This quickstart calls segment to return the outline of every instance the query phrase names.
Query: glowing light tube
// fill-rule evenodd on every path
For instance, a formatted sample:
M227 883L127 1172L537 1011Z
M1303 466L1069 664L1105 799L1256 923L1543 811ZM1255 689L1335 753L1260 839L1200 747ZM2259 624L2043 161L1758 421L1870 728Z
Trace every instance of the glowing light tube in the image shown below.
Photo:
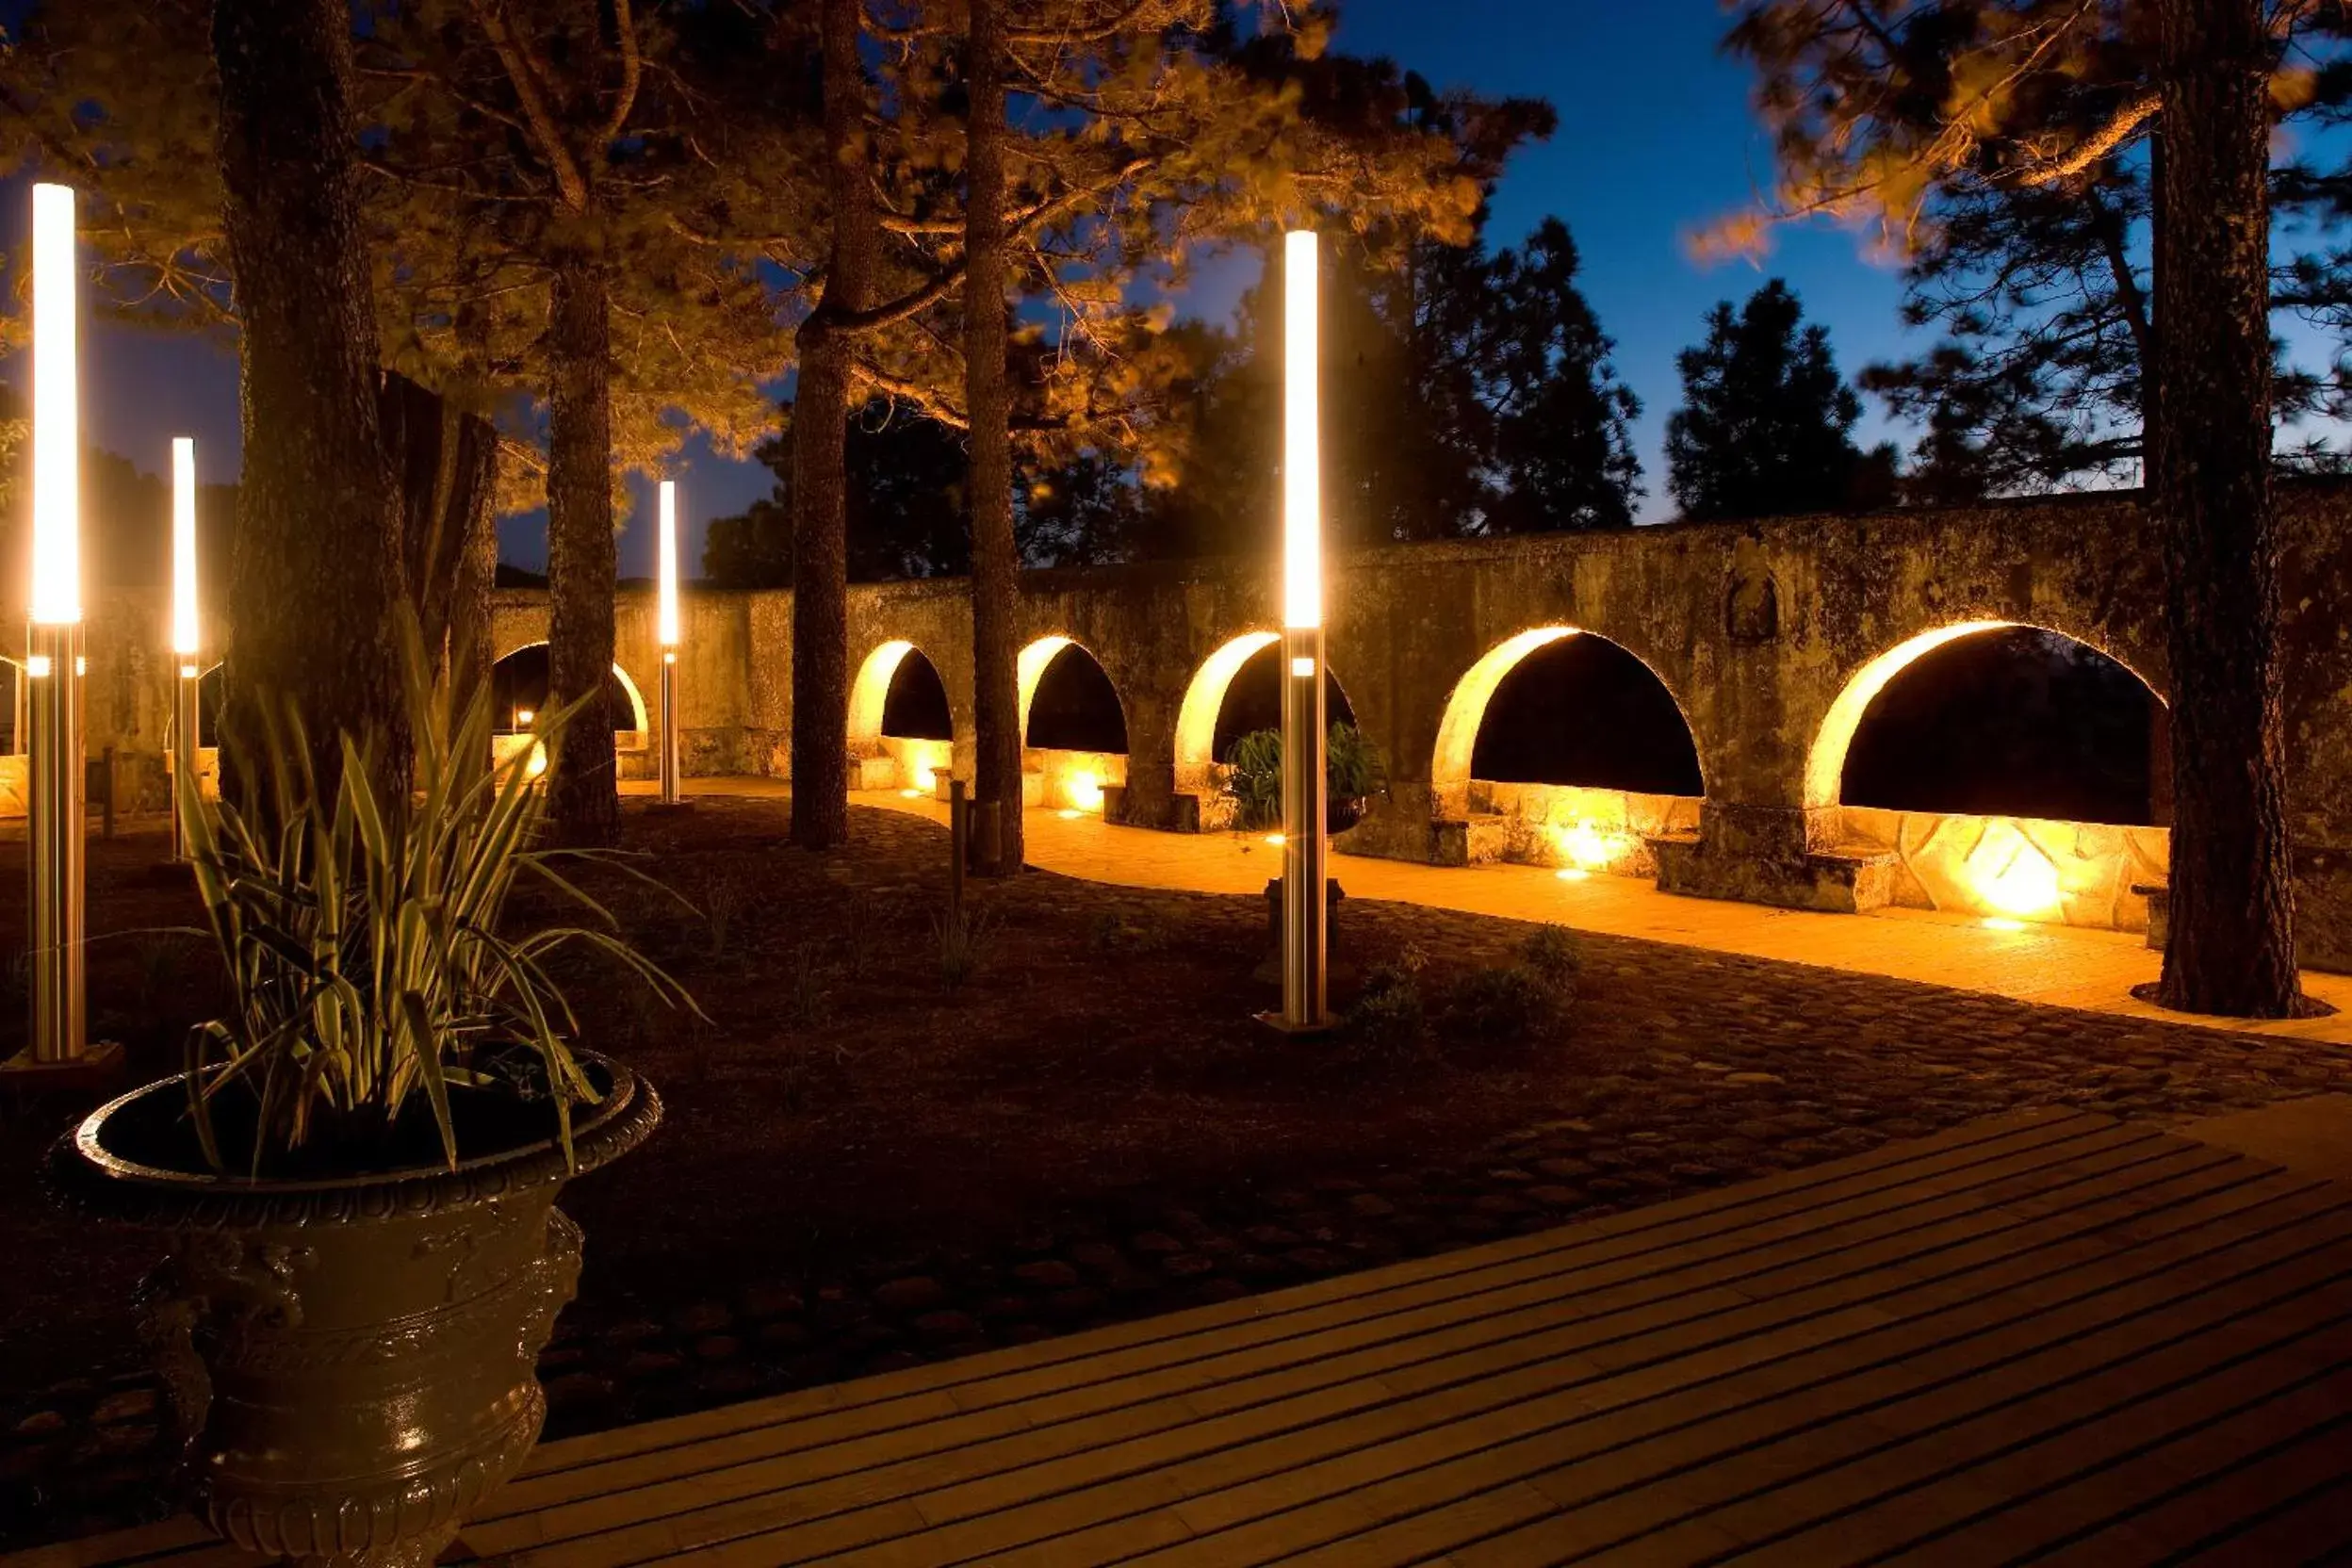
M33 440L32 466L34 502L30 617L36 624L69 625L81 621L78 532L78 399L76 360L77 290L74 235L74 194L69 187L43 183L32 187Z
M675 482L664 480L659 485L659 527L658 548L659 582L658 642L665 648L675 648L680 642Z
M197 580L195 500L196 485L193 440L186 436L172 439L172 652L192 656L201 650Z
M1292 231L1285 236L1284 295L1283 600L1287 628L1319 628L1323 611L1321 576L1317 296L1317 242L1314 231Z

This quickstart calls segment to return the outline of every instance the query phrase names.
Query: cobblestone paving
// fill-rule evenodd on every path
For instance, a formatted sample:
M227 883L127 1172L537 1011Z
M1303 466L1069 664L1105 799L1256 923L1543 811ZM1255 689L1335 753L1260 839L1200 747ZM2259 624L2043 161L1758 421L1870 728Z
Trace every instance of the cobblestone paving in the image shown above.
M987 1248L954 1242L845 1264L835 1273L749 1279L730 1294L617 1313L589 1300L567 1315L541 1364L558 1436L1082 1330L1600 1215L1860 1151L2015 1106L2070 1104L2118 1117L2179 1121L2324 1089L2352 1090L2352 1052L2339 1046L2051 1008L1886 979L1609 937L1588 937L1575 1030L1595 1070L1565 1093L1566 1108L1446 1159L1407 1168L1341 1168L1283 1187L1235 1185L1065 1214ZM154 1382L142 1373L67 1378L0 1409L0 1544L18 1544L156 1516L169 1506L167 1436ZM1421 947L1437 966L1501 962L1528 928L1508 921L1397 906L1350 903L1343 940L1362 953ZM1161 919L1168 900L1200 899L1043 878L1023 885L1022 899Z

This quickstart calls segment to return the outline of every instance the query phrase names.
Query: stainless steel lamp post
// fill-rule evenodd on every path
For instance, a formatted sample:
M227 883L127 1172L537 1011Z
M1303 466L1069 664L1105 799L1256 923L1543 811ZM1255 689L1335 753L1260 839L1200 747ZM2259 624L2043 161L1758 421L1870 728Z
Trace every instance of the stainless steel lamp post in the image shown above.
M201 635L197 599L194 445L191 438L178 437L172 441L172 650L176 668L172 750L173 786L171 794L173 858L184 862L192 858L191 841L181 796L182 781L195 781L199 772Z
M1327 848L1325 687L1320 506L1317 290L1317 242L1313 231L1293 231L1284 237L1283 618L1282 694L1283 841L1282 1008L1276 1026L1291 1033L1328 1028L1326 861Z
M63 185L37 184L32 188L33 416L33 541L27 657L30 1041L13 1067L72 1070L115 1054L110 1046L92 1054L86 1039L85 922L85 797L82 678L84 672L78 537L78 400L75 342L77 319L74 192Z
M676 482L664 480L659 485L658 588L658 640L662 648L659 700L659 756L660 801L665 806L678 806L681 800L676 696L676 658L680 637L676 526Z

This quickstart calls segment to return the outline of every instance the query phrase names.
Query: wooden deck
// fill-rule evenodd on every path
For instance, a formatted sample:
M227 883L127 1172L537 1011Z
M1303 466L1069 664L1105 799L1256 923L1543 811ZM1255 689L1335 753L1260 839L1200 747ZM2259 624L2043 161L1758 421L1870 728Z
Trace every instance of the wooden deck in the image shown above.
M465 1550L498 1562L571 1568L675 1561L724 1564L1343 1564L1773 1563L2295 1563L2352 1552L2352 1189L2203 1142L2083 1114L2025 1113L1707 1196L1204 1310L547 1446L464 1537ZM242 1562L171 1524L7 1559L8 1568Z

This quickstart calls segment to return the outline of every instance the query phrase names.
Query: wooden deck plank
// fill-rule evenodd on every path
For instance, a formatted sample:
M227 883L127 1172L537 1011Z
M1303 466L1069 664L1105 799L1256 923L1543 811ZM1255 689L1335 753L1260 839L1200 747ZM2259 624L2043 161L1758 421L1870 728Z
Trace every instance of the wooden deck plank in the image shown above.
M1174 1420L1163 1445L1103 1445L1070 1440L1088 1435L1083 1431L1064 1435L1064 1447L1074 1459L1036 1452L1021 1453L1028 1468L1014 1483L1033 1489L1061 1490L1172 1462L1183 1455L1225 1450L1251 1437L1267 1424L1263 1409L1238 1421L1216 1420L1191 1426ZM1754 1305L1750 1299L1717 1289L1709 1297L1680 1289L1672 1275L1654 1264L1625 1282L1637 1295L1602 1303L1621 1314L1641 1311L1653 1315L1659 1301L1674 1300L1688 1314L1694 1299L1711 1311ZM2097 1180L2109 1164L2152 1166L2164 1159L2213 1168L2230 1165L2230 1158L2160 1140L2153 1144L2121 1145L2067 1166L2066 1180ZM862 1538L854 1520L827 1519L821 1525L763 1537L758 1544L746 1547L743 1561L771 1555L786 1559L806 1557L822 1550L839 1550ZM751 1498L730 1511L736 1525L747 1535L761 1529L778 1529L810 1502L826 1500L820 1489L789 1498ZM925 1513L936 1520L1006 1506L1015 1499L985 1495L976 1496L925 1498ZM1915 1222L1921 1210L1887 1209L1887 1229L1905 1246L1917 1247L1937 1238L1934 1229ZM634 1546L623 1540L608 1555L603 1542L592 1546L576 1540L568 1543L563 1560L586 1564L632 1560ZM2005 1194L2001 1183L2023 1168L2012 1161L1988 1164L1981 1191ZM1360 1389L1356 1402L1367 1409L1395 1396L1394 1377ZM955 1463L985 1467L991 1456L957 1452ZM906 1471L909 1482L948 1478L926 1467ZM1107 1491L1094 1500L1097 1508L1113 1506L1117 1495ZM1360 1410L1348 1425L1351 1430L1364 1430L1365 1418ZM1342 1412L1322 1409L1311 1413L1325 1423ZM1296 1409L1284 1413L1279 1426L1298 1425ZM1980 1202L1978 1212L1999 1217L1999 1208ZM953 1549L953 1537L942 1537L938 1549ZM774 1474L789 1481L797 1479L790 1469ZM1587 1313L1598 1319L1598 1306L1587 1302ZM471 1538L479 1545L493 1538L477 1533ZM1643 1331L1658 1331L1654 1316ZM2059 1180L2046 1171L2042 1181Z
M1674 1431L1682 1423L1707 1421L1747 1401L1783 1423L1782 1402L1836 1381L1842 1365L1891 1365L1897 1386L1920 1377L1897 1360L1918 1339L1951 1333L1952 1323L1907 1323L1815 1348L1780 1364L1741 1367L1724 1378L1671 1383L1686 1370L1674 1363L1652 1387L1638 1380L1587 1392L1580 1404L1555 1408L1564 1421L1548 1430L1480 1432L1502 1440L1484 1449L1472 1447L1461 1457L1416 1473L1413 1464L1431 1458L1426 1447L1351 1456L1354 1470L1344 1478L1360 1487L1378 1484L1386 1508L1435 1507L1490 1485L1517 1485L1540 1471L1545 1459L1567 1465L1567 1474L1581 1474L1601 1457L1651 1430ZM1203 1538L1197 1547L1164 1555L1158 1561L1246 1562L1265 1560L1254 1544L1238 1531L1233 1537ZM1993 1311L2011 1314L2011 1321L2036 1323L2050 1317L2029 1300L2014 1300ZM1257 1503L1297 1509L1291 1487L1262 1488ZM2063 1352L2075 1325L2055 1319L2046 1331ZM1511 1412L1516 1422L1534 1426L1543 1408L1527 1406ZM1208 1522L1192 1504L1186 1515L1198 1527ZM1283 1539L1296 1539L1297 1525L1285 1523L1280 1532ZM1447 1433L1456 1439L1470 1436L1476 1425ZM1338 1505L1331 1516L1345 1520L1348 1510ZM1244 1512L1227 1498L1228 1512ZM2352 1236L2352 1222L2338 1233Z
M1269 1451L1292 1466L1321 1457L1325 1450L1344 1452L1384 1435L1409 1442L1434 1421L1456 1421L1476 1410L1526 1397L1527 1387L1493 1380L1457 1393L1447 1390L1443 1398L1456 1401L1455 1406L1423 1404L1353 1422L1344 1429L1320 1429L1282 1438L1271 1448L1247 1446L1224 1448L1183 1466L1177 1473L1189 1485L1208 1490L1263 1474L1273 1478L1263 1490L1278 1501L1286 1499L1299 1476L1266 1459ZM1042 1550L1037 1560L1083 1560L1087 1549L1115 1541L1127 1523L1107 1521L1069 1553ZM1181 1509L1186 1522L1198 1528L1217 1527L1227 1521L1205 1517L1200 1511L1207 1505L1194 1502ZM1014 1562L1027 1560L1027 1553L1005 1554L1005 1541L1000 1538L988 1541L992 1560ZM1238 1548L1221 1537L1214 1550L1200 1553L1205 1561L1233 1558ZM1718 1336L1723 1342L1737 1345L1746 1336L1735 1330ZM1544 1367L1542 1357L1534 1357L1529 1364L1553 1376L1561 1375L1559 1367ZM1395 1387L1400 1380L1393 1376L1383 1380Z
M1090 1381L1081 1393L1127 1398L1191 1394L1190 1403L1170 1413L1178 1423L1223 1406L1197 1390L1242 1387L1259 1391L1263 1379L1333 1360L1362 1345L1383 1346L1458 1322L1494 1319L1509 1312L1560 1311L1563 1288L1592 1303L1614 1291L1621 1298L1609 1303L1626 1311L1689 1291L1672 1272L1647 1259L1590 1267L1567 1275L1543 1274L1513 1289L1447 1297L1435 1307L1356 1322L1320 1334L1288 1337L1260 1354L1246 1350L1184 1364L1167 1377ZM751 1499L776 1483L802 1487L827 1475L856 1472L862 1484L873 1481L873 1465L903 1457L906 1434L896 1433L816 1455L801 1449L702 1472L697 1494L710 1503L734 1496ZM560 1538L574 1538L567 1562L629 1561L630 1544L586 1548L575 1537L627 1521L635 1504L607 1466L607 1487L577 1503L536 1514L528 1539L516 1540L495 1519L468 1532L476 1550L510 1550ZM2064 1154L2027 1151L1982 1163L1984 1190L2024 1170L2065 1168L2072 1180L2093 1180L2113 1167L2165 1161L2226 1166L2230 1158L2165 1139L2112 1141L2068 1163ZM1812 1230L1822 1231L1840 1214L1876 1212L1889 1230L1909 1234L1932 1204L1967 1201L1906 1189L1914 1208L1885 1193L1859 1193L1842 1204L1813 1212ZM1068 1396L1043 1392L1034 1380L1022 1379L1021 1411L1040 1428L1074 1413ZM954 1419L933 1423L916 1441L968 1462L975 1429ZM750 1500L737 1514L746 1531L809 1516L814 1505L798 1498L779 1506ZM1687 1266L1742 1253L1775 1258L1756 1237L1713 1236ZM1065 1446L1081 1451L1100 1446L1096 1435L1083 1429L1064 1433ZM1823 1250L1851 1246L1854 1233L1830 1233ZM732 1458L747 1446L729 1444L713 1457ZM1261 1402L1280 1388L1271 1384L1250 1401ZM1794 1216L1774 1234L1798 1228ZM908 1470L908 1479L927 1478L922 1470Z
M1332 1290L1333 1281L1184 1315L1105 1331L1102 1346L1078 1360L1084 1376L1073 1380L1070 1341L1056 1341L869 1380L881 1392L845 1404L838 1395L803 1411L795 1395L733 1409L766 1412L769 1421L701 1438L699 1415L649 1425L678 1441L650 1447L642 1437L624 1454L606 1455L608 1433L556 1445L494 1503L492 1517L546 1510L570 1497L607 1497L619 1489L810 1448L993 1405L1034 1409L1040 1398L1054 1398L1066 1409L1087 1388L1117 1389L1124 1380L1208 1354L1228 1357L1253 1347L1298 1347L1349 1325L1477 1298L1525 1282L1543 1289L1571 1259L1590 1269L1614 1259L1632 1266L1669 1248L1705 1240L1724 1255L1758 1250L1783 1233L1765 1229L1772 1222L1817 1230L1891 1200L1874 1182L1882 1167L1896 1167L1918 1178L1937 1178L2002 1161L2002 1168L2063 1159L2069 1152L2145 1145L2148 1138L2088 1117L2027 1119L1995 1135L1923 1143L1916 1159L1875 1163L1821 1182L1758 1184L1772 1188L1740 1203L1716 1202L1650 1224L1563 1242L1561 1230L1539 1233L1542 1249L1516 1242L1406 1264L1355 1293Z
M2130 1568L2163 1562L2187 1562L2201 1568L2289 1568L2307 1563L2341 1563L2352 1558L2352 1466L2347 1466L2342 1436L2334 1435L2301 1446L2275 1467L2308 1482L2302 1489L2263 1512L2228 1523L2203 1536L2184 1528L2167 1544L2162 1531L2174 1521L2156 1514L2133 1523L2127 1535L2103 1534L2086 1541L2074 1555Z
M1706 1542L1727 1535L1745 1542L1840 1514L1898 1486L1879 1462L1891 1455L1931 1464L1946 1454L1942 1433L1967 1414L2065 1390L2060 1398L2088 1398L2106 1387L2134 1387L2150 1375L2164 1350L2150 1342L2175 1332L2180 1316L2141 1312L2078 1338L2072 1322L2051 1324L2039 1346L2021 1357L1986 1364L1986 1347L1954 1345L1937 1364L1914 1364L1941 1375L1911 1389L1818 1388L1753 1413L1703 1421L1640 1453L1620 1449L1588 1464L1563 1466L1534 1480L1565 1517L1564 1539L1606 1560L1635 1551L1699 1551ZM2259 1278L2202 1298L2194 1324L2199 1337L2172 1354L2192 1365L2343 1317L2344 1303L2306 1291L2279 1305L2262 1302L2280 1289L2278 1281ZM1462 1559L1487 1568L1531 1558L1499 1544ZM1546 1543L1540 1561L1567 1559L1558 1539ZM2098 1368L2107 1382L2080 1375L2085 1365ZM1828 1548L1806 1543L1820 1561Z
M1749 1561L1827 1565L1891 1552L1906 1562L2286 1563L2352 1544L2352 1191L2145 1126L2062 1111L2026 1113L1677 1202L1163 1318L546 1446L465 1537L466 1549L511 1568L627 1568L673 1561L746 1568L817 1561L909 1568L1086 1568L1118 1560L1231 1568L1277 1560L1338 1565ZM242 1560L182 1524L0 1559L7 1568L215 1568Z
M1974 1121L1925 1139L1894 1142L1858 1156L1779 1174L1666 1204L1392 1266L1372 1276L1351 1274L1176 1315L1093 1331L1083 1347L1068 1337L946 1364L780 1396L563 1441L535 1455L527 1476L539 1479L615 1459L792 1423L928 1391L977 1384L1076 1360L1095 1361L1123 1349L1217 1334L1255 1321L1281 1322L1329 1305L1348 1311L1396 1293L1484 1273L1567 1250L1591 1258L1641 1250L1647 1231L1673 1238L1674 1232L1742 1220L1872 1188L2030 1147L2147 1135L2148 1130L2068 1109L2036 1108Z
M1976 1535L2008 1527L2012 1501L2076 1469L2121 1461L2135 1446L2230 1415L2238 1405L2284 1396L2310 1380L2320 1328L2333 1327L2336 1350L2351 1316L2341 1306L2329 1323L2216 1364L2201 1344L2156 1353L2142 1363L2056 1387L1936 1430L1935 1442L1883 1451L1823 1478L1821 1494L1795 1500L1785 1492L1717 1516L1739 1535L1748 1527L1775 1531L1750 1554L1751 1561L1823 1567L1884 1553L1944 1556L1933 1534L1982 1517ZM1775 1529L1792 1518L1805 1527L1786 1534ZM1851 1505L1821 1523L1832 1501ZM1970 1544L1968 1560L1984 1560L1982 1543ZM2352 1389L2339 1375L2332 1388Z

